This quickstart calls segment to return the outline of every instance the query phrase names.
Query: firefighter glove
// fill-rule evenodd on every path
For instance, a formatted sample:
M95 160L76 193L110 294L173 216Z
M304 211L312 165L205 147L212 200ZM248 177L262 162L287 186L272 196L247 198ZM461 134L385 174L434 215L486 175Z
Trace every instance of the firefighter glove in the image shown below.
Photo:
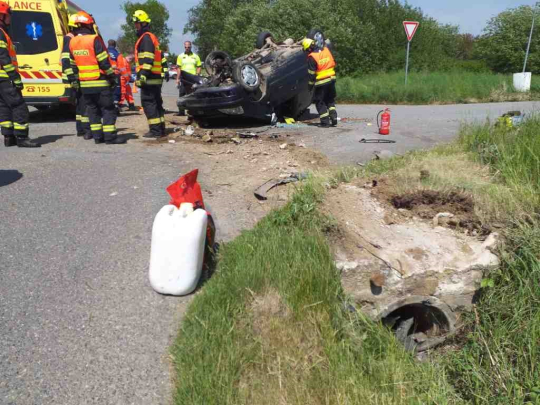
M117 77L116 75L109 75L108 77L107 75L107 80L109 83L111 87L116 87L118 86L118 82Z
M164 75L165 81L168 82L169 82L170 78L170 76L169 72L165 72Z
M74 81L70 83L71 88L77 91L80 89L80 83L78 81Z
M145 86L147 81L147 80L146 76L142 75L141 75L136 82L136 86L140 88Z
M13 81L13 83L14 87L19 90L23 90L24 88L24 84L23 84L21 79L17 79Z

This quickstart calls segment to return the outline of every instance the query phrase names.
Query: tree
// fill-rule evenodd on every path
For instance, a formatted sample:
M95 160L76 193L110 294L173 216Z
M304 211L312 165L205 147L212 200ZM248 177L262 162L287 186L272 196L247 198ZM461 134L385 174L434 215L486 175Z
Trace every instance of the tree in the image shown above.
M118 39L119 49L124 52L132 52L137 39L137 34L132 19L134 12L140 9L148 13L151 19L151 26L152 32L158 37L163 51L167 51L172 30L167 24L169 17L169 13L167 8L164 4L157 0L148 0L141 2L125 1L120 7L126 14L126 23L121 26L122 34Z
M494 71L503 73L522 72L533 15L533 9L529 6L522 6L517 8L507 10L497 15L488 22L483 34L478 41L477 52L478 57L486 60L489 67ZM540 72L540 49L539 45L540 35L540 30L537 24L532 40L528 65L528 70L536 73ZM540 22L539 18L536 22Z
M442 25L424 15L422 11L398 0L203 0L189 11L189 20L184 33L191 32L195 37L194 42L202 56L215 49L221 49L236 57L252 50L258 33L262 31L270 31L276 40L281 41L287 38L301 39L313 28L321 29L333 43L340 74L358 74L376 71L404 69L407 38L403 30L402 20L417 20L421 22L420 28L411 45L411 70L443 69L451 59L455 58L457 27Z

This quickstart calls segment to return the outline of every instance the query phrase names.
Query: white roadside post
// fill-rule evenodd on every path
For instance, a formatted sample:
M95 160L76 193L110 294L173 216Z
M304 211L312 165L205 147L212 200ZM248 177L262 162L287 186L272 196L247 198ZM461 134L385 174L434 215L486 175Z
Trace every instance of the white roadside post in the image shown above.
M537 2L532 9L532 21L530 33L528 41L526 53L522 73L515 73L513 76L513 85L516 91L522 92L526 92L530 91L531 84L532 74L531 72L526 72L526 68L530 50L530 47L534 30L537 8L539 6L540 2Z
M410 48L410 43L414 36L416 32L419 25L419 22L411 21L404 21L403 24L407 37L408 41L407 46L406 67L405 78L405 85L407 85L408 79L409 56Z

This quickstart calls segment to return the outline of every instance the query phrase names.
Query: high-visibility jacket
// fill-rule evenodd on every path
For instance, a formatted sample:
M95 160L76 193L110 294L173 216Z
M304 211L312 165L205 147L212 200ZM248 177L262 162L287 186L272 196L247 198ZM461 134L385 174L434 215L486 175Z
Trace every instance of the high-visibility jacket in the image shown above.
M199 56L192 52L190 55L183 53L178 56L177 60L177 64L181 70L191 74L195 75L197 68L202 66L202 64Z
M104 50L97 55L95 48L96 39L102 43L103 49L105 49L103 41L98 35L76 35L70 42L70 53L75 61L78 72L78 76L81 83L81 88L86 88L105 87L109 86L109 82L103 77L114 74L112 67L110 67L110 58L108 52ZM105 71L100 68L100 62L108 61L109 68Z
M121 77L128 78L130 77L130 68L129 64L125 58L122 54L119 54L116 61L117 72Z
M5 79L16 80L20 78L16 53L15 48L11 39L4 29L0 28L1 34L3 34L3 38L0 36L0 48L6 48L9 54L10 63L5 63L5 62L0 65L0 80Z
M335 70L336 63L332 54L328 48L324 47L320 52L313 52L308 55L308 57L312 57L316 64L316 71L309 70L310 75L315 75L315 85L321 85L329 82L336 79L335 78L336 75Z
M152 85L162 85L163 56L160 47L159 41L155 35L149 32L144 32L139 38L135 46L135 52L136 70L139 75L145 75L147 78L147 84ZM148 43L147 39L150 39L152 46L146 47L145 44ZM152 52L150 52L150 48L153 48Z

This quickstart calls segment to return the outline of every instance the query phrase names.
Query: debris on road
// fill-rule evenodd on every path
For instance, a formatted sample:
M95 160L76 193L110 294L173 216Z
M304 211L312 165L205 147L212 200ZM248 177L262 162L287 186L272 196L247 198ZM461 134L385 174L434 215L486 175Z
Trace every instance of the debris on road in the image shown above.
M184 131L184 134L187 136L193 136L193 135L195 132L195 130L193 126L189 125Z
M363 138L358 142L363 143L396 143L396 141L395 140L383 139L369 139Z
M259 200L267 200L267 193L272 189L277 186L278 186L295 182L306 179L308 177L306 173L295 173L290 175L285 178L273 179L268 181L255 190L254 195Z
M287 143L284 143L279 146L280 148L280 149L284 150L287 149L288 145Z
M206 134L202 137L202 140L207 143L212 142L213 142L212 136L208 133Z
M241 138L249 139L252 138L258 138L259 136L259 135L253 132L237 132L237 135Z

